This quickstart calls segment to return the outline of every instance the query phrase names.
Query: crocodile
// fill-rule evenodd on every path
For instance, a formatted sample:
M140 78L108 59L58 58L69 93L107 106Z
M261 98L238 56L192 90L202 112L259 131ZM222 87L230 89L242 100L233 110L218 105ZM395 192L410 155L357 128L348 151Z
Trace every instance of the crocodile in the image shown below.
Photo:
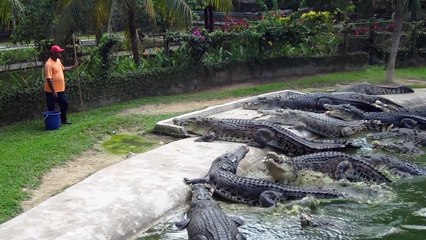
M412 93L414 92L412 88L405 86L401 86L393 87L383 86L365 83L361 83L363 84L355 84L341 90L339 91L344 92L356 92L371 95L376 95L395 94L399 94Z
M176 125L182 126L184 130L196 134L203 136L194 141L203 142L207 142L215 140L215 139L225 141L246 143L250 146L262 148L267 146L278 149L289 155L298 155L327 150L344 149L348 147L357 147L349 141L337 139L329 140L307 140L276 124L261 120L243 119L236 119L226 118L222 119L211 117L192 117L188 118L175 118L172 122Z
M355 120L378 120L385 124L391 124L395 127L397 127L426 130L426 117L424 117L407 112L365 112L353 106L348 104L338 105L329 105L327 104L323 106L327 109L326 114L334 117L348 121Z
M376 167L383 166L390 170L392 173L397 175L401 177L420 176L426 176L426 167L421 166L410 162L399 159L395 157L381 154L376 154L372 155L361 155L362 158L369 162Z
M391 182L391 180L369 163L357 157L347 154L339 152L325 152L309 154L291 158L284 155L281 155L274 152L268 152L264 160L264 162L271 175L277 179L288 172L293 172L293 176L297 177L298 172L302 170L308 170L321 172L336 180L345 179L358 182L360 181L382 183Z
M374 140L389 139L389 138L394 139L398 139L399 142L412 142L415 144L422 146L426 146L426 131L410 129L406 128L393 128L388 131L377 133L373 133L367 134L367 137Z
M256 206L269 207L275 206L280 202L298 199L311 195L317 198L336 198L345 197L346 195L333 189L290 186L283 184L276 183L262 179L249 178L236 175L237 168L240 162L249 151L249 147L245 146L241 146L235 149L217 157L212 163L210 168L206 176L202 178L191 179L185 178L184 181L188 184L205 183L209 184L213 187L215 195L234 202L247 204Z
M391 125L383 124L379 121L374 120L370 121L366 120L349 121L345 121L330 117L326 115L291 109L278 109L276 110L259 110L257 111L265 115L269 115L269 117L264 120L274 123L288 125L294 125L296 129L303 129L325 137L346 137L362 131L368 130L387 131Z
M424 154L424 152L414 143L410 141L402 141L398 140L391 142L393 141L381 141L375 140L370 143L374 147L372 148L381 149L390 152L401 154L420 155Z
M239 232L238 227L243 225L243 220L236 217L230 217L225 214L218 204L212 197L209 191L204 184L196 184L191 185L192 193L192 198L189 209L187 212L187 218L175 224L179 230L187 229L188 235L188 239L193 240L246 240L245 236Z
M343 104L350 104L355 106L366 111L383 111L383 106L377 106L373 103L377 100L369 100L367 101L363 98L359 98L357 93L343 93L333 94L317 92L318 93L313 93L297 94L284 97L275 96L265 97L261 97L245 102L242 109L252 109L250 110L266 109L285 108L301 110L313 112L324 112L325 110L323 106L325 104L332 104L336 105ZM395 108L399 108L402 106L396 105Z

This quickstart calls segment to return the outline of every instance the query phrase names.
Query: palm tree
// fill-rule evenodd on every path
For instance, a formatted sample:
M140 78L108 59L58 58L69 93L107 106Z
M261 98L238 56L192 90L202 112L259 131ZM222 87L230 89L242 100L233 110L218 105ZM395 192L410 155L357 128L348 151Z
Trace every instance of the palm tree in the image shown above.
M233 8L233 4L232 0L207 0L207 5L204 9L204 13L205 29L208 29L210 33L214 30L213 27L214 23L213 8L217 9L218 11L222 11L226 12L232 10Z
M402 28L404 15L404 0L396 0L395 6L394 23L394 30L392 34L391 41L391 46L389 50L389 56L388 63L386 69L386 82L388 83L392 83L394 79L394 76L395 64L398 50L401 36L402 32Z
M16 25L16 21L19 14L23 11L23 7L22 3L18 0L0 0L0 27L4 26L8 27L11 22L12 24L13 29Z
M136 21L136 11L139 7L145 10L149 17L155 21L155 15L154 4L163 15L165 19L173 22L175 27L180 28L186 27L192 25L192 14L190 9L187 5L184 0L123 0L119 1L115 0L93 0L93 13L92 15L98 34L109 31L111 31L111 27L112 15L114 11L119 12L126 20L126 24L131 44L132 52L135 63L139 65L140 63L139 48ZM62 30L62 37L72 29L76 29L76 24L78 21L78 9L85 7L87 8L87 1L79 0L60 0L59 4L61 11L61 17L58 23ZM220 10L227 10L232 9L232 0L209 0L210 4Z
M116 10L125 20L130 41L134 60L137 65L140 65L139 48L136 21L136 10L140 8L144 9L151 19L155 20L154 3L158 4L167 17L172 18L178 23L177 26L189 26L192 22L191 11L183 0L123 0L119 1L115 0L94 0L92 17L98 34L111 31L112 14ZM61 17L58 24L62 29L62 37L73 29L75 29L75 25L78 21L77 10L87 6L87 2L80 0L60 0L59 5L61 10Z

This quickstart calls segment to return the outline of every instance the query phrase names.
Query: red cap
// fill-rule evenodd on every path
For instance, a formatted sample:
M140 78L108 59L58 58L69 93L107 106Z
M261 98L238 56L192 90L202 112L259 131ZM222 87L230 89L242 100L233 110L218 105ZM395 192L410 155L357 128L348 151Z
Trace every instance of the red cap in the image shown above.
M61 48L57 45L54 45L52 46L50 51L53 53L60 53L64 51L65 50Z

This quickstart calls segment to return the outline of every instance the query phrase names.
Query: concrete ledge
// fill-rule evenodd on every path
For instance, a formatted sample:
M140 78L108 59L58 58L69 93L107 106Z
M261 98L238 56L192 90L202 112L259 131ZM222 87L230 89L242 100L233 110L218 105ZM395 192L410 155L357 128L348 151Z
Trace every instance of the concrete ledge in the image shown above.
M128 239L137 237L140 232L150 227L164 215L172 212L186 203L190 195L190 190L183 182L184 177L194 178L204 176L207 172L212 161L218 156L243 144L221 142L203 143L194 142L192 138L187 138L135 156L129 159L95 173L86 179L0 226L0 239L16 240L47 239Z

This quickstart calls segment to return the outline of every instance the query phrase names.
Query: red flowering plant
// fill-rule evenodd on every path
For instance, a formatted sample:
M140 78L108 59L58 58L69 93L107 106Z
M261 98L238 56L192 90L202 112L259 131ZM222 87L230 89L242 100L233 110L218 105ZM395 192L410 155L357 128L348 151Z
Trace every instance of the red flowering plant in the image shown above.
M229 32L233 32L231 31L237 32L248 29L250 26L249 22L244 18L237 18L230 16L225 16L225 24L223 28L222 26L222 30Z

